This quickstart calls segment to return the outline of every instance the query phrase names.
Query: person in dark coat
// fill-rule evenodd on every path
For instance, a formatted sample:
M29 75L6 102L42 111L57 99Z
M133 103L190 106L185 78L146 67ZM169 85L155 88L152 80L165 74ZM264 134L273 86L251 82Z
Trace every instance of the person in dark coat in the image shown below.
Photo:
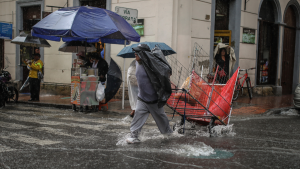
M168 88L171 88L171 86L169 78L171 74L171 70L167 63L159 57L151 53L149 46L145 44L141 44L137 47L133 48L135 52L136 64L136 77L139 91L137 100L135 113L131 125L130 129L131 133L131 137L125 140L130 144L140 142L138 138L142 128L148 117L150 113L155 121L159 129L162 134L170 134L173 132L169 125L169 121L165 113L163 106L168 98Z
M222 84L225 84L227 82L229 75L229 62L230 58L228 54L227 55L226 50L225 48L221 48L220 50L220 54L217 54L216 57L216 67L215 65L216 69L219 64L219 67L217 77L217 81Z
M98 75L99 77L101 82L104 83L106 80L106 75L108 71L108 65L106 61L97 53L91 53L90 55L92 59L93 63L89 64L91 67L92 68L98 68Z

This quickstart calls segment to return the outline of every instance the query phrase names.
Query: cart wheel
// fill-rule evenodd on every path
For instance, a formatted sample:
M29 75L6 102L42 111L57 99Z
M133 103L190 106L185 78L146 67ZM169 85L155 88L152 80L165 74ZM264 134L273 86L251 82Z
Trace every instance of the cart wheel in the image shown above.
M83 112L83 108L84 107L80 106L79 111L82 112Z
M72 110L75 111L76 111L76 105L74 104L72 104Z

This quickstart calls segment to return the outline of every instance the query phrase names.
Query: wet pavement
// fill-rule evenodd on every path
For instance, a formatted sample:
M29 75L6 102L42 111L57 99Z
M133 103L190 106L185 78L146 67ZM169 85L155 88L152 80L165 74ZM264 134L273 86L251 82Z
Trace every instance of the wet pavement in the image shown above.
M246 96L242 97L239 97L238 100L233 102L233 108L232 115L255 114L260 114L264 113L270 109L275 109L289 107L293 107L293 95L285 95L281 96L256 96L252 98L254 99L250 99ZM20 94L19 101L22 103L28 103L36 105L41 105L43 106L48 105L48 106L55 105L59 105L56 107L63 108L67 108L71 109L70 97L66 96L56 95L40 95L40 102L27 102L30 98L30 94ZM122 101L119 99L112 99L108 104L108 111L111 112L125 113L126 114L131 111L131 108L128 100L125 100L125 109L122 109ZM172 113L172 111L166 108L166 112Z
M160 134L152 118L148 118L140 138L142 142L138 144L128 145L124 139L128 137L131 118L120 112L100 112L84 114L65 109L59 109L47 107L40 107L24 104L10 104L4 109L0 110L0 168L127 168L252 168L299 168L300 162L300 136L299 132L300 124L299 112L293 109L289 111L273 114L241 114L233 115L231 119L231 125L226 127L218 126L214 129L214 136L210 138L206 127L195 126L194 131L191 124L187 124L187 129L184 135L175 132L170 136L164 136ZM176 117L169 123L173 125L180 117Z

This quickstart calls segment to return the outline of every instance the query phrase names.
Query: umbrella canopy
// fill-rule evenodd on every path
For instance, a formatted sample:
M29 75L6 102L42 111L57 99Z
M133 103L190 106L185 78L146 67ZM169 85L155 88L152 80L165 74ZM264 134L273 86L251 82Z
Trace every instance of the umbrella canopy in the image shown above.
M168 55L174 54L176 53L173 49L166 44L165 43L157 42L141 42L141 43L130 45L132 46L128 46L124 48L119 52L117 56L119 56L125 58L133 58L135 57L134 52L132 49L132 48L136 47L140 44L146 44L151 48L149 49L153 49L156 46L158 46L166 57Z
M115 95L119 89L123 81L122 80L122 73L120 68L113 59L111 59L109 69L107 75L107 82L105 91L105 95L106 103L112 99Z
M38 47L51 47L51 45L44 39L36 37L34 37L30 35L23 32L21 32L20 35L13 39L11 42L12 43L25 46Z
M59 51L64 52L78 53L80 51L85 51L86 49L86 52L93 52L97 50L94 46L94 45L91 44L83 41L70 41L72 42L67 42L63 44L59 47Z
M100 39L102 43L123 44L125 39L128 45L130 41L138 42L140 41L140 37L134 29L127 21L117 14L111 11L100 8L88 6L81 6L79 7L73 7L63 8L56 11L49 15L33 26L32 31L32 35L38 37L50 40L57 41L61 41L61 37L64 42L73 41L79 41L84 40L90 42L98 42Z

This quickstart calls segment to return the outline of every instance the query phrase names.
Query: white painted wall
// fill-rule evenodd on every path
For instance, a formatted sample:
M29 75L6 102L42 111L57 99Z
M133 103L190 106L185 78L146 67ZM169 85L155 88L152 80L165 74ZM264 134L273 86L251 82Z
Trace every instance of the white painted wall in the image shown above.
M0 22L11 23L13 24L13 30L15 30L16 22L15 17L16 13L15 10L16 2L14 1L7 1L1 0L0 3ZM8 67L6 70L10 72L12 76L12 79L15 79L15 72L16 68L15 59L15 45L10 43L11 40L4 40L4 53L5 61L4 59L5 67L8 66ZM16 31L13 31L13 35L15 32ZM14 39L14 34L13 37Z

